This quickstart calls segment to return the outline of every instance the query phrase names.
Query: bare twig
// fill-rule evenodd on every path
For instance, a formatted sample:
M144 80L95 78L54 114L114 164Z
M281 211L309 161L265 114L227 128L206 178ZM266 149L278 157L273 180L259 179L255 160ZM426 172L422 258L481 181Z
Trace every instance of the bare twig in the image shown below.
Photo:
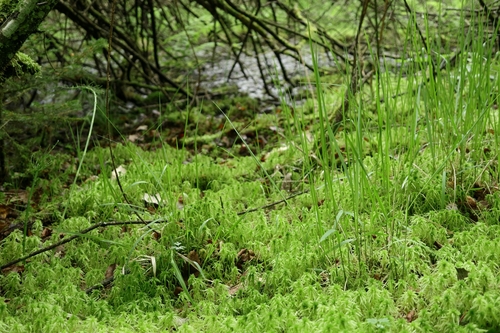
M412 20L413 19L415 24L415 28L417 31L421 40L423 46L424 46L427 53L430 57L431 51L430 46L426 39L424 38L423 34L420 29L416 20L416 16L414 12L410 7L407 1L408 0L404 0L404 4L407 11L411 16ZM435 79L437 73L435 63L430 58L430 64L432 73L432 77Z
M166 220L160 220L156 221L125 221L117 222L119 221L109 222L101 222L93 225L86 229L82 230L75 234L49 246L43 248L33 252L23 257L14 260L4 265L0 266L0 270L26 260L37 255L51 250L59 246L67 243L97 228L102 227L122 225L132 225L156 222L166 222Z
M358 90L359 71L357 67L359 54L359 40L362 30L363 23L367 13L368 3L369 5L370 0L363 0L362 6L362 10L355 39L353 57L351 75L349 87L347 89L344 97L343 102L336 111L334 115L333 123L333 127L334 133L340 125L344 118L344 114L348 111L352 97L354 97Z
M111 277L104 279L100 284L90 287L85 290L86 293L89 294L94 290L104 288L109 285L115 280L114 276L111 276Z
M240 64L240 67L242 67L241 64L239 63L239 59L246 45L248 39L252 32L252 28L254 20L254 18L252 18L248 27L248 29L245 35L241 44L243 44L242 45L236 56L236 58L228 74L227 78L228 82L237 64ZM259 0L258 5L256 11L254 15L257 16L261 8ZM242 72L244 73L243 68L242 68ZM258 54L256 54L256 57L258 57ZM246 74L244 74L244 75L246 79Z
M291 195L286 198L277 201L263 206L243 211L237 213L237 215L242 215L260 210L270 208L281 203L286 203L288 199L289 200L300 195L310 192L310 190L305 190Z

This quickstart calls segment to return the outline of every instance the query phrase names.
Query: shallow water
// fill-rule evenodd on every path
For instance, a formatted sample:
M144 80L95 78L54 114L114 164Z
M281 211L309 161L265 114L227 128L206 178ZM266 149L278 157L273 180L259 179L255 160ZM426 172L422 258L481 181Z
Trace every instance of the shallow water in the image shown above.
M278 60L273 52L270 51L259 55L258 60L255 55L247 55L242 53L239 58L239 63L235 64L235 59L229 59L229 55L218 61L203 66L201 72L203 79L201 83L201 88L209 91L227 85L234 86L238 92L259 100L266 101L273 99L266 93L265 84L267 84L269 92L277 99L284 94L284 90L290 92L285 95L285 99L292 99L296 100L304 97L303 91L308 88L307 83L303 78L311 75L312 73L306 66L290 56L286 55L281 55L281 61L289 79L296 85L292 88L289 83L285 80L279 64ZM321 69L325 69L335 67L335 62L324 53L318 55L318 64ZM312 67L312 59L311 52L306 49L302 53L305 63ZM259 69L259 61L263 70L263 74ZM264 77L263 81L262 73Z

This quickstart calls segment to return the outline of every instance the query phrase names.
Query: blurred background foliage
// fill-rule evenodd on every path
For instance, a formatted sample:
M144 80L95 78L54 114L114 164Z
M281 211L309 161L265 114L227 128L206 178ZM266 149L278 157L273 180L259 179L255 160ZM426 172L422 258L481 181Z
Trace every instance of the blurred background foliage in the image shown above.
M417 64L423 70L431 66L435 70L450 64L460 54L443 54L444 50L454 49L458 34L465 34L459 28L461 20L465 20L467 29L495 30L498 22L498 2L422 1L365 0L361 1L342 0L321 1L291 0L140 0L122 1L60 0L37 31L28 39L21 50L42 66L40 73L34 76L11 77L2 87L3 107L1 134L5 144L10 173L20 171L33 151L79 146L86 134L83 128L93 107L91 98L78 87L85 84L100 89L107 87L108 38L112 27L112 48L109 67L111 102L110 116L117 129L116 134L157 116L188 109L206 100L218 100L243 94L258 100L262 113L283 100L283 96L291 96L288 101L297 99L297 88L304 87L302 97L314 94L314 89L305 82L313 66L311 48L318 59L322 75L326 78L333 76L355 94L356 82L369 82L381 70L401 71L403 63ZM435 59L423 59L414 48L408 48L408 30L420 34L422 54L436 54ZM104 102L100 100L97 124L105 125ZM94 135L96 143L105 134L98 125Z

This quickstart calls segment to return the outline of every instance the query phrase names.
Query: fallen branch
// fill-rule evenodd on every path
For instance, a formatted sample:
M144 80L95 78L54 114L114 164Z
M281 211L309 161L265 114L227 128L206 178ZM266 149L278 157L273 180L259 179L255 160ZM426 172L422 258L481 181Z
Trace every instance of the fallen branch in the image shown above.
M309 192L309 190L305 190L291 195L286 198L266 205L259 207L243 211L237 213L237 215L243 215L248 213L257 211L263 209L269 208L284 202L288 200L298 196ZM85 291L88 295L93 291L98 289L102 289L113 283L115 278L116 277L112 276L105 279L100 283L86 289ZM179 253L176 253L185 260L190 261L188 258ZM200 269L191 263L190 263L195 269ZM137 220L136 224L141 224L143 223Z
M13 265L26 260L40 254L51 250L59 246L67 243L97 228L102 227L121 225L132 225L139 224L143 225L145 223L142 221L116 221L114 222L101 222L93 225L88 228L81 231L76 234L66 238L56 243L33 252L23 257L14 260L4 265L0 266L0 270L2 270ZM157 221L146 221L147 224L154 222L163 222L166 220L161 220Z
M111 277L104 279L100 284L90 287L85 290L86 293L89 294L94 290L104 288L111 284L114 280L115 279L114 276L111 276ZM142 222L141 223L142 225Z
M238 216L241 215L247 214L248 213L257 211L263 209L269 208L284 202L286 203L287 201L288 200L298 196L309 192L309 190L305 190L291 195L286 198L260 207L250 209L243 211L237 213Z

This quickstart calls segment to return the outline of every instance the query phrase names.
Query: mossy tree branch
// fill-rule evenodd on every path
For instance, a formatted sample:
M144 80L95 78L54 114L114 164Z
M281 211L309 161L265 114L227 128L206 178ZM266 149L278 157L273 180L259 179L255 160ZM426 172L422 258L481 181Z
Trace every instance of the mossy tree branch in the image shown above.
M34 34L47 15L54 7L59 0L48 0L44 1L36 0L3 0L0 4L0 82L4 81L7 76L13 73L6 73L9 66L16 55L18 51L30 35Z

